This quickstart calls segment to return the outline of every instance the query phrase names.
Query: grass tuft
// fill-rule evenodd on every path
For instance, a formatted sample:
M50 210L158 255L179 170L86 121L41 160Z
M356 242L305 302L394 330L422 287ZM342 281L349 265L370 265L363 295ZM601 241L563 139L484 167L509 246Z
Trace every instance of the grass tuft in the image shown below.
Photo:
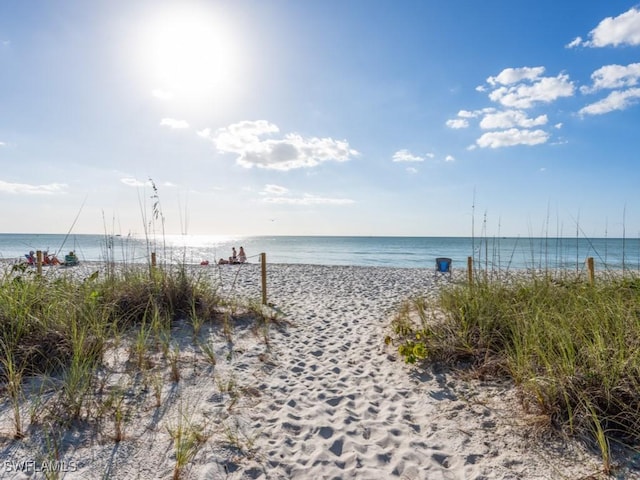
M636 446L640 436L640 279L617 277L599 279L594 285L572 278L555 279L545 276L528 278L522 277L508 282L482 281L473 285L458 285L442 291L438 299L430 304L423 297L405 305L393 321L394 339L401 355L410 363L426 360L473 368L478 374L512 378L523 393L527 403L549 418L549 423L591 443L601 451L605 470L611 470L610 444L615 443Z

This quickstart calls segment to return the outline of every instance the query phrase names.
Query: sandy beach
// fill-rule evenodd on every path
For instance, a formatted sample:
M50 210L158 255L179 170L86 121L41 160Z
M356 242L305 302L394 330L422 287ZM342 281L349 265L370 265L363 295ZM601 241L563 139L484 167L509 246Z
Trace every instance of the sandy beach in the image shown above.
M95 426L80 424L50 437L28 433L23 440L12 440L11 407L5 399L0 409L0 478L46 478L42 467L53 460L66 471L59 476L66 479L106 478L123 479L172 478L177 460L176 431L197 431L199 442L180 478L207 479L550 479L600 478L601 458L578 443L549 435L535 415L523 412L512 384L466 378L436 366L425 369L406 365L384 341L391 319L403 300L415 295L434 295L446 279L435 280L431 269L289 265L268 265L268 301L274 305L278 321L266 332L240 319L229 338L219 326L203 326L198 337L215 351L215 366L194 343L191 324L179 321L172 333L180 379L172 379L170 364L156 351L147 372L131 371L126 341L115 343L106 354L104 370L99 373L104 391L122 390L123 440L114 442L115 423L108 414L98 432ZM200 267L197 274L212 275L221 281L220 295L241 300L260 300L260 267L253 265ZM24 401L24 417L54 401L55 378L30 383L39 394ZM93 267L85 264L73 274L88 275ZM621 478L640 478L638 474L628 469ZM16 471L20 462L32 462L24 472ZM456 271L452 281L464 280L464 271Z

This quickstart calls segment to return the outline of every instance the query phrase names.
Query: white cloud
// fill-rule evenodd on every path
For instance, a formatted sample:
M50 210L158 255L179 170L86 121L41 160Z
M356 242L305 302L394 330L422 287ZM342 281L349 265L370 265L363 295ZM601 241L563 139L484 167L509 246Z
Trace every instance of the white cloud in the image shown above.
M585 46L586 47L600 47L626 45L640 45L640 10L634 7L616 17L608 17L602 20L589 34L589 40L583 41L579 36L567 46L569 47Z
M546 143L549 138L549 134L541 129L533 130L512 128L507 130L487 132L477 139L476 144L481 148L496 148L520 145L534 145Z
M458 129L467 128L469 125L469 119L473 119L478 117L484 115L492 113L496 111L496 109L492 107L488 107L486 108L472 111L464 110L460 110L457 115L459 117L456 119L451 119L446 122L446 126L453 129Z
M55 183L40 185L36 185L17 183L11 183L0 180L0 192L14 194L39 195L50 195L55 194L64 193L68 185L60 183Z
M447 155L445 158L445 162L454 162L456 158L451 155Z
M130 177L120 178L120 182L128 186L135 187L149 187L151 186L151 182L147 180L148 181L140 181L134 178Z
M290 190L286 188L281 186L271 184L267 184L264 189L262 193L264 194L275 195L284 195L288 193Z
M346 205L355 203L353 200L345 198L335 198L318 196L306 193L301 196L296 196L291 194L289 189L282 186L271 184L266 184L260 194L266 196L261 200L265 203L288 205Z
M489 95L490 99L503 105L510 108L525 109L530 108L539 103L550 103L562 97L569 97L573 95L575 87L566 74L560 74L555 77L545 77L537 78L533 83L517 83L509 87L503 86L492 91Z
M305 137L295 133L286 134L280 138L261 138L279 133L279 128L275 125L263 120L257 121L243 121L218 130L213 134L208 128L197 133L202 137L209 138L220 152L237 154L236 162L246 168L255 167L285 171L293 169L314 167L328 161L345 162L358 155L357 151L351 148L346 140L335 140L331 138Z
M301 197L283 196L266 197L262 200L267 203L290 205L301 205L305 206L312 205L346 205L355 203L354 200L345 198L335 198L321 197L309 194L305 194Z
M582 37L578 36L564 47L569 48L574 48L580 46L583 42L583 41Z
M413 167L407 167L406 170L409 174L417 174L419 170Z
M6 143L5 142L1 142L0 140L0 147L6 146Z
M212 140L211 128L205 128L196 132L198 136L199 136L206 139Z
M457 115L461 118L473 118L477 117L477 112L470 111L464 110L460 110Z
M480 128L485 129L506 129L514 127L531 128L531 127L544 125L547 123L548 119L546 115L541 115L535 118L528 118L524 112L517 110L506 110L485 115L480 123Z
M456 119L452 119L448 120L447 119L446 126L453 129L461 129L466 128L470 125L469 124L468 120L465 118L460 118Z
M531 81L535 80L546 71L544 67L538 67L505 68L501 73L494 77L488 77L486 82L493 86L498 85L510 85L521 82L526 80Z
M640 88L632 88L622 91L613 91L605 98L599 101L586 106L579 111L579 115L599 115L611 112L612 111L623 110L637 103L640 98Z
M561 73L556 76L545 76L545 66L526 67L506 68L496 75L488 77L484 86L475 89L480 92L487 93L489 100L503 106L503 110L492 107L475 110L460 110L456 119L447 120L446 125L451 128L461 128L469 126L469 119L480 118L479 127L483 130L495 130L481 135L467 150L473 150L479 148L495 148L519 145L535 145L545 143L550 139L550 133L540 128L548 124L550 118L545 114L530 117L525 110L544 104L549 104L561 98L574 96L575 86L567 74Z
M160 125L162 126L166 126L173 129L184 129L189 128L189 123L183 120L178 120L169 118L165 118L161 120Z
M403 149L394 153L392 160L394 162L423 162L425 158L411 154L407 149Z
M594 84L590 87L581 87L581 93L591 93L603 89L615 89L635 86L639 83L640 75L640 63L634 63L626 66L618 65L610 65L604 66L593 72L591 76Z

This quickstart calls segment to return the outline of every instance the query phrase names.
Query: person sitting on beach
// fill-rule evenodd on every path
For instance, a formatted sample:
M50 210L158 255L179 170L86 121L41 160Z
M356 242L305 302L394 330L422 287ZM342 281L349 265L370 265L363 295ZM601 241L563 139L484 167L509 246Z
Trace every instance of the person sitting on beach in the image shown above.
M243 247L241 246L240 245L238 256L238 262L241 263L245 263L247 259L246 254Z
M35 265L36 263L35 253L32 249L28 254L25 254L25 257L29 265Z
M48 254L48 251L43 251L43 265L58 265L61 263L57 258L55 254Z
M69 254L65 255L65 260L64 265L69 266L74 266L79 264L79 261L77 256L76 256L74 251L70 251Z
M233 264L237 263L237 252L235 247L232 247L232 255L229 259L229 263Z

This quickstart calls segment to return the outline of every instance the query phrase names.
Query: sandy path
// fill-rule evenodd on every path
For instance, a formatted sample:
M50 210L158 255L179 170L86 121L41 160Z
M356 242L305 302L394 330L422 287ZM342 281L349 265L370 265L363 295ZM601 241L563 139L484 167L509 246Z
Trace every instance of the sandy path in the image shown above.
M515 402L508 386L462 382L444 374L411 370L383 342L390 316L401 300L415 294L433 291L433 273L427 270L379 269L368 268L284 266L270 274L269 299L282 309L294 325L272 336L273 356L278 366L270 377L261 379L263 401L250 415L255 429L262 431L257 445L262 453L262 466L253 465L254 476L261 471L260 478L347 478L370 479L397 478L409 479L512 478L575 478L579 469L585 475L598 470L597 458L590 457L579 450L558 444L544 446L524 439L510 408ZM578 461L567 463L567 455ZM504 396L512 403L500 401Z

